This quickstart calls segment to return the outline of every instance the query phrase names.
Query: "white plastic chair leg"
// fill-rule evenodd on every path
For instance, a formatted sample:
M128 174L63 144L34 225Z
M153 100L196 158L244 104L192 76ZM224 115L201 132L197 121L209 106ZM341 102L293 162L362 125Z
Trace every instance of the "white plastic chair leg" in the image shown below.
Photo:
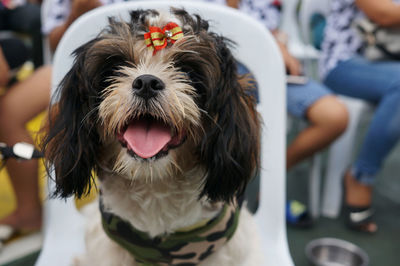
M312 163L309 178L309 205L311 217L315 219L319 217L320 215L320 198L321 176L321 155L319 154L315 154L312 159Z
M342 179L346 170L352 162L352 156L355 145L357 135L357 131L361 115L371 109L371 105L364 101L343 96L339 97L347 106L349 114L349 123L347 128L343 135L334 142L329 149L324 189L323 188L322 215L325 217L334 218L338 217L340 210L342 199Z
M62 258L71 258L84 252L85 248L84 239L85 218L83 216L76 208L74 198L72 197L65 200L63 199L49 199L45 202L44 211L44 234L43 247L35 266L52 266L56 265L61 266L67 266L71 265L71 262ZM50 185L49 191L53 191L54 187L54 182L49 179ZM59 243L59 245L54 245L54 243Z

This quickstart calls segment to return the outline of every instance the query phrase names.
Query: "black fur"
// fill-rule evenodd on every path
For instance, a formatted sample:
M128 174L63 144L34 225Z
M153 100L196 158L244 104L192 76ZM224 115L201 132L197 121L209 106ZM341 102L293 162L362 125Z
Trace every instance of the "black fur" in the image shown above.
M258 167L259 147L259 129L258 118L254 109L254 102L238 81L236 67L236 62L226 44L227 42L223 37L215 36L215 43L220 64L221 77L215 87L206 91L208 93L204 108L213 117L217 117L216 122L209 122L205 131L206 133L201 143L201 158L207 165L208 174L205 183L204 189L202 194L206 195L212 200L230 200L235 196L241 195L245 188L248 182L253 176Z

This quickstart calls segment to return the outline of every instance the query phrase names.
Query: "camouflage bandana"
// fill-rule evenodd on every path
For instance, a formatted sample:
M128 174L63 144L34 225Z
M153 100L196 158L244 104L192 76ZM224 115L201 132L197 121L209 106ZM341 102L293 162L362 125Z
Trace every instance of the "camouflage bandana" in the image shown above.
M216 251L232 237L237 227L238 223L240 208L238 204L234 203L232 204L225 204L223 208L216 217L193 229L180 230L172 234L168 234L154 238L150 238L146 232L139 231L131 226L131 224L123 220L117 216L104 210L104 206L100 203L100 209L102 216L102 222L104 230L109 237L128 251L141 266L165 266L169 265L176 266L180 265L191 266L199 265L198 264Z

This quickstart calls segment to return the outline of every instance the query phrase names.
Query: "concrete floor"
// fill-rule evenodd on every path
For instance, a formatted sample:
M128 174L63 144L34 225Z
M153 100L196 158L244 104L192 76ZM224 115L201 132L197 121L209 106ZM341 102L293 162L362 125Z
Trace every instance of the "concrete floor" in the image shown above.
M398 144L387 159L383 168L378 177L374 192L373 205L376 211L375 218L380 230L375 234L371 235L350 231L345 227L343 217L335 219L321 218L317 220L315 226L307 230L302 230L295 228L288 227L288 237L290 250L296 266L310 266L305 255L305 247L307 243L314 239L324 237L333 237L343 239L351 242L357 245L366 251L370 258L370 266L396 266L400 265L400 146ZM307 189L308 185L309 163L306 162L301 164L288 173L288 178L287 195L288 199L296 199L306 203L308 195ZM362 132L365 132L367 120L365 120L360 130L359 146L362 140Z

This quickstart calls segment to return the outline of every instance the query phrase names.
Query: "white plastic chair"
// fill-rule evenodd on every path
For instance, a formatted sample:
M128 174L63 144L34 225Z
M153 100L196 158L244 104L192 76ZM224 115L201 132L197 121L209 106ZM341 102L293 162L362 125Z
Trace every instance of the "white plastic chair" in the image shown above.
M317 60L319 56L319 52L314 47L308 43L303 41L301 37L300 30L297 19L297 7L300 0L284 0L283 5L282 16L280 30L288 35L288 49L292 55L304 63L306 72L311 72L307 71L311 65L313 61ZM318 218L320 214L320 184L322 163L321 154L317 152L311 159L310 170L308 178L308 198L309 196L308 202L310 213L313 218ZM306 127L308 122L304 121L302 127ZM289 124L293 117L289 116Z
M306 43L310 44L311 38L312 40L311 31L311 22L312 16L316 14L320 14L325 17L328 15L330 7L330 0L302 0L301 5L301 7L299 11L299 21L301 31L300 32L303 37L303 39ZM315 52L319 53L318 51Z
M260 99L259 110L263 117L264 127L262 141L261 195L259 208L256 217L262 234L263 244L266 259L265 265L293 266L287 243L284 208L285 204L285 90L284 67L277 47L272 37L266 28L253 19L236 10L222 6L190 1L135 1L111 5L99 8L87 13L81 17L68 29L60 43L54 57L54 69L52 81L53 90L71 66L72 62L71 52L80 45L86 42L98 34L101 29L106 25L108 16L115 15L127 19L129 10L144 8L167 9L171 6L184 8L191 13L197 13L210 20L212 30L223 34L237 43L237 49L233 51L239 61L244 63L251 70L258 82ZM84 235L81 218L74 208L73 202L70 198L66 202L62 200L52 199L46 203L45 210L46 215L45 219L44 242L43 249L37 262L37 266L69 265L70 258L84 251L82 244ZM70 229L73 223L77 223L76 228Z
M318 53L314 47L307 42L303 42L297 19L297 8L300 0L284 0L282 8L282 16L280 26L280 30L284 32L288 35L288 48L292 55L301 60L306 60L315 59L318 57ZM303 0L300 1L303 2Z
M323 197L322 201L321 214L326 217L334 218L338 217L340 211L342 195L342 178L346 170L350 165L352 160L353 150L355 146L359 123L363 114L372 112L373 106L365 101L341 95L339 97L346 106L349 113L349 123L346 131L330 147L328 152L327 167L325 175L325 184L322 193ZM311 19L314 14L320 14L327 17L330 7L330 0L302 0L302 3L299 16L301 29L305 41L311 42L311 33L310 29ZM320 193L319 189L315 188L314 193ZM314 197L319 198L319 195ZM313 207L320 207L316 205Z
M49 64L51 63L53 54L52 54L47 36L43 36L42 40L43 46L43 63L45 64ZM41 6L41 21L42 25L44 24L46 19L47 19L47 14L50 10L50 7L51 1L55 1L53 0L43 0Z

